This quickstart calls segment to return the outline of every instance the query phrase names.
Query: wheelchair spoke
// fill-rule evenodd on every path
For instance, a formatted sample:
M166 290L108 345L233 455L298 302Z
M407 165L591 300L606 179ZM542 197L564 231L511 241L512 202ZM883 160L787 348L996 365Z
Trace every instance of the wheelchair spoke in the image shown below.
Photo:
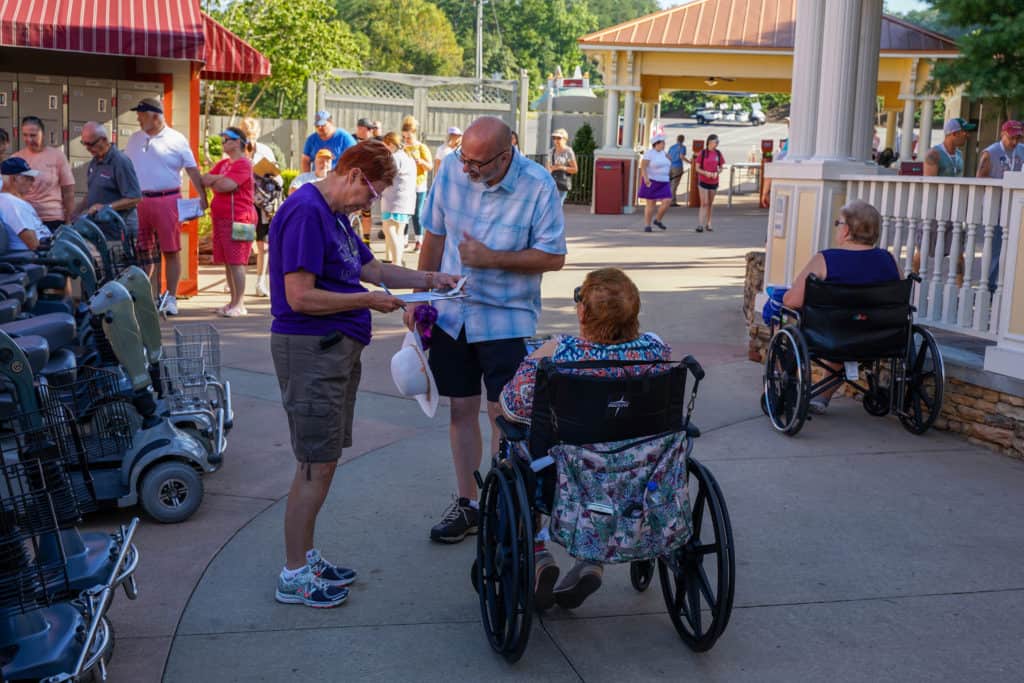
M687 619L694 630L695 635L699 636L702 635L702 622L701 617L700 590L694 569L690 568L687 573L686 588L688 608L686 613Z
M698 493L692 508L693 538L695 541L699 541L700 537L704 511L704 504L706 500L706 493L702 486Z
M717 543L711 544L696 545L691 549L694 554L700 556L717 553L721 544Z
M700 590L709 606L713 608L716 602L711 589L710 581L704 568L702 563L698 562L696 565L696 573L698 580Z

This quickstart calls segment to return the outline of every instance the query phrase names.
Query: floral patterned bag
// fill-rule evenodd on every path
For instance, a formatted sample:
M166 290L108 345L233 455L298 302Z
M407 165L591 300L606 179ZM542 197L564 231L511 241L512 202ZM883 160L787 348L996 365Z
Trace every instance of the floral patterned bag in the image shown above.
M582 446L562 444L551 447L550 454L557 462L558 482L550 523L550 533L573 557L605 563L619 563L665 556L689 540L692 532L690 506L687 489L686 433L672 433L641 439Z

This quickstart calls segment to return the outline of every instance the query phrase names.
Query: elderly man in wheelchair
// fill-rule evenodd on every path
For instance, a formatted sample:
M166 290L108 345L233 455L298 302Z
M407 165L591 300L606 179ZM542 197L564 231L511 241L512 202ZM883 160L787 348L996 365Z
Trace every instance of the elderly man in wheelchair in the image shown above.
M766 353L761 406L777 430L792 436L799 432L810 413L824 414L834 394L843 384L862 394L866 412L881 417L893 411L907 430L920 435L932 425L941 411L944 370L937 344L928 330L913 323L913 288L920 280L915 273L902 280L896 261L888 251L876 247L880 232L880 215L872 205L856 199L843 206L835 223L837 248L824 250L815 255L795 280L791 290L774 290L763 314L772 327L772 337ZM821 371L821 378L814 382L812 369Z
M533 610L553 607L576 608L601 584L604 563L631 563L631 582L638 591L647 589L657 564L668 613L683 641L699 652L710 648L725 629L731 611L735 565L727 510L720 489L709 471L690 455L699 431L690 419L703 370L691 356L678 363L670 361L670 350L655 334L639 334L639 292L627 276L615 268L591 272L574 294L581 334L560 336L544 344L526 359L502 394L501 445L485 481L481 481L480 530L471 580L478 593L485 631L492 648L511 662L520 659L528 641ZM556 587L559 570L545 542L549 537L564 547L577 562ZM694 380L688 396L686 382L689 374Z

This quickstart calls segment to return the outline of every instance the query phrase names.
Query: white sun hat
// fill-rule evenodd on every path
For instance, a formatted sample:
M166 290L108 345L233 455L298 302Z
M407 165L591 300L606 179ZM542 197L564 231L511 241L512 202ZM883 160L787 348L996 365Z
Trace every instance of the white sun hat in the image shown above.
M438 406L439 398L437 387L425 354L420 344L418 335L412 332L407 332L400 349L391 359L391 371L393 380L401 395L415 398L423 411L429 417L434 417Z

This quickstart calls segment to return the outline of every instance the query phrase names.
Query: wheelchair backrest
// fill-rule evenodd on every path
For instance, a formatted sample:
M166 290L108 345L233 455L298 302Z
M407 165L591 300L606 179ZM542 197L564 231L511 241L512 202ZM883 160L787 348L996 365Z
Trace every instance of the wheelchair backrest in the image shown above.
M687 369L682 363L674 364L670 361L586 361L557 363L548 358L539 363L534 391L530 436L530 451L533 458L544 457L551 446L558 443L591 444L623 440L683 430Z
M801 328L805 336L809 353L819 357L834 360L871 360L905 355L913 310L910 302L914 280L910 278L868 285L850 285L830 283L811 276L806 281L805 301L801 314Z

